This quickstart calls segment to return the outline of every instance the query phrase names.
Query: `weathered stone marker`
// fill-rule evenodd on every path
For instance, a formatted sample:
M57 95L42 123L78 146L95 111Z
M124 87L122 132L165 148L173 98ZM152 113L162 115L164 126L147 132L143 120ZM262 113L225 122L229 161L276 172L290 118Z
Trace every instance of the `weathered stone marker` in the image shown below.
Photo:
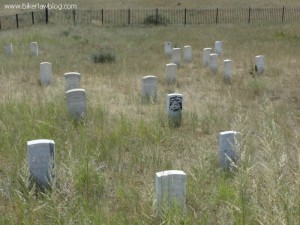
M170 84L175 82L176 80L177 65L174 63L168 63L170 64L166 64L166 78L167 84Z
M6 54L12 55L13 53L13 47L12 43L11 43L4 45L4 50Z
M172 48L173 50L172 43L170 42L164 42L164 52L167 57L171 57L172 55Z
M44 62L40 63L40 79L41 85L50 85L52 81L52 64L48 62Z
M219 164L222 168L226 169L230 169L236 166L238 162L239 158L239 156L237 152L237 149L239 145L237 138L238 138L239 133L235 131L227 131L223 132L219 132Z
M209 55L209 59L210 57L209 62L211 63L209 63L211 71L215 74L217 73L218 69L218 54L214 53L213 53Z
M38 43L36 42L31 42L30 45L30 50L32 55L34 56L38 56Z
M222 53L222 41L215 41L215 53L219 55L223 54Z
M264 72L265 68L264 63L265 65L265 57L263 55L259 55L255 57L255 68L256 72L260 75Z
M190 45L186 45L186 47L185 45L183 49L184 55L184 61L187 63L192 62L192 47Z
M170 93L172 94L167 94L167 111L168 119L170 124L176 127L180 125L181 123L182 116L183 102L183 96L182 94L174 93Z
M223 75L223 80L226 82L231 82L232 80L232 69L233 61L229 59L226 59L225 61L224 59Z
M150 75L146 76L145 75L142 79L142 100L146 101L153 100L151 101L156 101L157 95L158 80L156 76Z
M203 65L205 66L209 66L210 60L210 56L212 48L204 48L203 51Z
M159 214L161 215L163 212L167 212L168 209L173 208L180 209L181 214L183 214L185 209L186 201L186 175L183 171L177 170L169 170L165 171L157 172L155 176L156 201Z
M86 94L84 89L71 89L66 92L67 108L68 116L71 118L76 120L85 118L86 116L87 109L86 102Z
M180 66L181 62L181 48L173 48L172 51L172 63L174 63L178 66Z
M76 89L80 88L80 73L76 72L69 72L64 74L65 82L65 91L67 91L72 89Z
M36 140L32 140L27 142L27 156L31 182L34 182L38 187L43 189L51 186L54 176L54 158L55 144L53 140L43 139Z

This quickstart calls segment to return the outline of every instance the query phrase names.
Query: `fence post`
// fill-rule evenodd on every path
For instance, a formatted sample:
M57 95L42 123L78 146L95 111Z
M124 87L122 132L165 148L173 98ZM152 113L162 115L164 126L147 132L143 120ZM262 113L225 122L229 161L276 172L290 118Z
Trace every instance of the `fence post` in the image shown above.
M284 22L285 11L285 7L283 5L282 14L282 22Z
M248 23L250 23L251 19L251 7L249 7L248 18Z
M76 14L75 9L72 10L73 17L73 21L75 24L76 20Z
M185 7L184 12L184 23L186 26L187 22L187 9Z
M33 10L31 14L32 18L32 25L34 25L34 14Z
M19 27L18 14L17 15L16 13L16 25L18 29Z
M48 4L46 4L45 10L45 14L46 24L48 24Z
M104 22L104 16L103 13L104 15L104 10L102 8L101 11L101 16L102 26Z
M158 16L159 18L158 12L158 8L156 8L156 22L155 20L156 24L159 24L159 21Z
M218 7L216 10L216 24L218 24Z
M130 22L131 12L129 7L128 10L128 25L130 25L131 21Z

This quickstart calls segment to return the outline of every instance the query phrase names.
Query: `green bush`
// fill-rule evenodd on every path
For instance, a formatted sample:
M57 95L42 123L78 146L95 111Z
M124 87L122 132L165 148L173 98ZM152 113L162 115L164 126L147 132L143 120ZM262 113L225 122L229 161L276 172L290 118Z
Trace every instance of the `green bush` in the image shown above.
M113 49L107 48L102 48L96 52L92 53L91 57L93 62L96 63L108 63L115 62L115 54Z
M165 16L158 14L154 15L151 15L147 16L144 20L144 24L148 25L152 24L157 25L166 25L170 23L170 22Z

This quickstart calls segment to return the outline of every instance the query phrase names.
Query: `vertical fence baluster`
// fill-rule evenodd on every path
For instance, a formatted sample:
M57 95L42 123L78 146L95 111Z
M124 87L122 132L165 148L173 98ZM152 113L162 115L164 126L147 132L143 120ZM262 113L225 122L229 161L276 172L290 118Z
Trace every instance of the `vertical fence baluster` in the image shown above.
M216 24L218 24L218 7L216 10Z
M16 13L16 25L18 29L19 27L18 14L17 15Z

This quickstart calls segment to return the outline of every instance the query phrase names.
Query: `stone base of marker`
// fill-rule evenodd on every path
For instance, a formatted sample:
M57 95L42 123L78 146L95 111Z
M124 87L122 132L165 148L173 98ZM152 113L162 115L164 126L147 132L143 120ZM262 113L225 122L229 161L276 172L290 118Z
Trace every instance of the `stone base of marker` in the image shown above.
M237 150L238 150L239 145L238 140L238 136L240 136L240 133L235 131L226 131L224 132L220 132L219 135L219 164L221 168L226 169L232 169L236 167L240 158Z
M143 103L144 102L155 102L157 98L157 91L158 81L156 76L150 75L148 76L144 76L142 79L142 87L141 94Z
M54 177L54 158L55 144L53 140L43 139L36 140L32 140L27 142L27 152L28 164L30 176L30 183L31 187L36 186L39 190L43 190L50 189L53 183Z
M182 94L174 93L170 93L172 94L167 94L167 112L168 120L169 124L175 127L177 127L181 125L182 121L182 110L183 100L183 96Z
M155 176L156 203L159 216L163 216L166 212L166 215L170 210L177 211L182 215L184 214L186 205L186 175L183 171L177 170L169 170L165 171L157 172Z

